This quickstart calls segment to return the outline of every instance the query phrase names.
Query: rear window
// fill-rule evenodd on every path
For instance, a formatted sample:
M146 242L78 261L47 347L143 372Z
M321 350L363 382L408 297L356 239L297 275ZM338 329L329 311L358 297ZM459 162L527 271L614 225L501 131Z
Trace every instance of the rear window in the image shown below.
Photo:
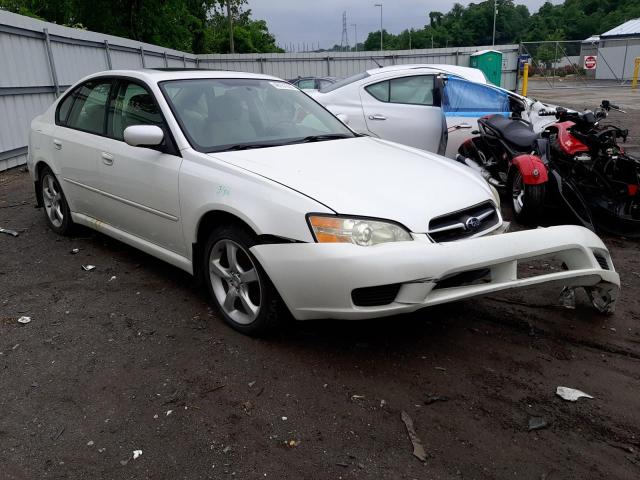
M344 79L331 84L324 87L319 91L322 93L326 93L342 87L350 84L362 79L366 78L370 76L367 72L363 72Z

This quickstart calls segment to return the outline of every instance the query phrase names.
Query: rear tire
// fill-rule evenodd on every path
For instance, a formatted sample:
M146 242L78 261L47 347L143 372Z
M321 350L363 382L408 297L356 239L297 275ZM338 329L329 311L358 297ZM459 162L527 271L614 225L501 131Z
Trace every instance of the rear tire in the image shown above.
M52 231L60 235L67 236L71 235L75 226L72 220L70 210L66 198L56 177L49 167L43 167L40 173L40 188L46 221Z
M512 206L515 219L522 224L537 224L540 222L544 208L544 204L546 193L546 184L529 185L525 183L521 172L517 168L510 178L508 189L512 202Z
M210 234L205 246L203 258L203 275L211 298L226 322L237 331L252 336L259 336L274 330L279 326L286 310L280 297L267 275L249 249L258 243L256 235L244 228L233 225L226 225L215 228Z

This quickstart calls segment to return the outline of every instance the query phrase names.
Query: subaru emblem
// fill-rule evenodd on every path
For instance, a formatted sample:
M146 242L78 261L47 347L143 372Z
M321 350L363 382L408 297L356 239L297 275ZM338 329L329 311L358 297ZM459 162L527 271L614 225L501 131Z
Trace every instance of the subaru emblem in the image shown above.
M480 227L480 220L476 217L471 217L466 220L465 225L466 230L475 230Z

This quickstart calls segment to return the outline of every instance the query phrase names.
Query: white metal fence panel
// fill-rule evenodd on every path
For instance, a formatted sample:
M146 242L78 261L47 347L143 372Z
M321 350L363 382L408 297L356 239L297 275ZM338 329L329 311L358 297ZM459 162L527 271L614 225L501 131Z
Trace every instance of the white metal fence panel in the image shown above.
M273 75L285 79L292 79L305 76L325 76L346 77L379 66L422 63L435 64L447 64L463 66L469 66L469 59L472 53L488 48L494 48L503 52L502 79L502 86L508 89L515 89L518 49L518 45L501 45L494 47L473 47L445 48L375 52L335 52L231 55L213 54L199 56L201 68L225 70L236 70Z
M15 87L27 85L41 86L46 85L51 85L51 75L46 52L43 46L43 40L39 38L9 34L0 29L0 87Z
M139 52L121 51L115 50L111 48L110 51L110 56L112 64L112 69L138 69L142 68L142 61L141 56Z

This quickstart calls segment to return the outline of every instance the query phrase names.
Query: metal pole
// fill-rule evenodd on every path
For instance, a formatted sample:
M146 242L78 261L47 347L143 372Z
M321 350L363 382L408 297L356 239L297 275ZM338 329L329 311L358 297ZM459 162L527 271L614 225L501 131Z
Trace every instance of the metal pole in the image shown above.
M105 52L108 68L110 71L112 68L112 62L111 58L109 45L108 40L105 40L104 42L105 48Z
M558 43L556 40L555 45L555 50L554 57L552 65L553 75L552 80L554 87L555 85L556 69L556 65L558 57L557 51L558 49Z
M358 49L357 32L357 24L350 24L354 27L355 45L355 50L357 53Z
M640 67L640 57L636 57L634 63L634 69L632 81L632 90L636 90L637 88L638 82L638 78Z
M164 62L165 68L168 68L168 60L167 53L168 52L164 51Z
M187 66L186 60L186 56L184 54L182 57L183 63L183 67L186 68Z
M523 67L523 79L522 90L521 95L525 97L527 96L528 84L528 78L529 64L525 63Z
M497 0L494 0L494 7L493 26L493 31L492 42L492 46L495 46L495 39L496 27L497 7Z
M142 68L146 68L145 62L144 51L143 47L141 45L140 48L140 52L142 64Z
M628 40L626 40L625 47L625 51L622 69L621 82L621 84L624 84L625 73L626 69L626 64L628 49Z
M380 9L380 51L383 52L383 14L382 12L383 4L381 3L377 4L374 4L375 7L379 7Z
M229 33L230 49L230 53L235 53L234 50L234 46L233 25L233 21L231 13L230 2L230 0L227 0L226 4L228 17L229 25Z
M60 94L60 89L56 70L54 58L52 52L50 39L48 29L44 28L43 30L47 55L50 68L55 89L55 93L56 99Z

